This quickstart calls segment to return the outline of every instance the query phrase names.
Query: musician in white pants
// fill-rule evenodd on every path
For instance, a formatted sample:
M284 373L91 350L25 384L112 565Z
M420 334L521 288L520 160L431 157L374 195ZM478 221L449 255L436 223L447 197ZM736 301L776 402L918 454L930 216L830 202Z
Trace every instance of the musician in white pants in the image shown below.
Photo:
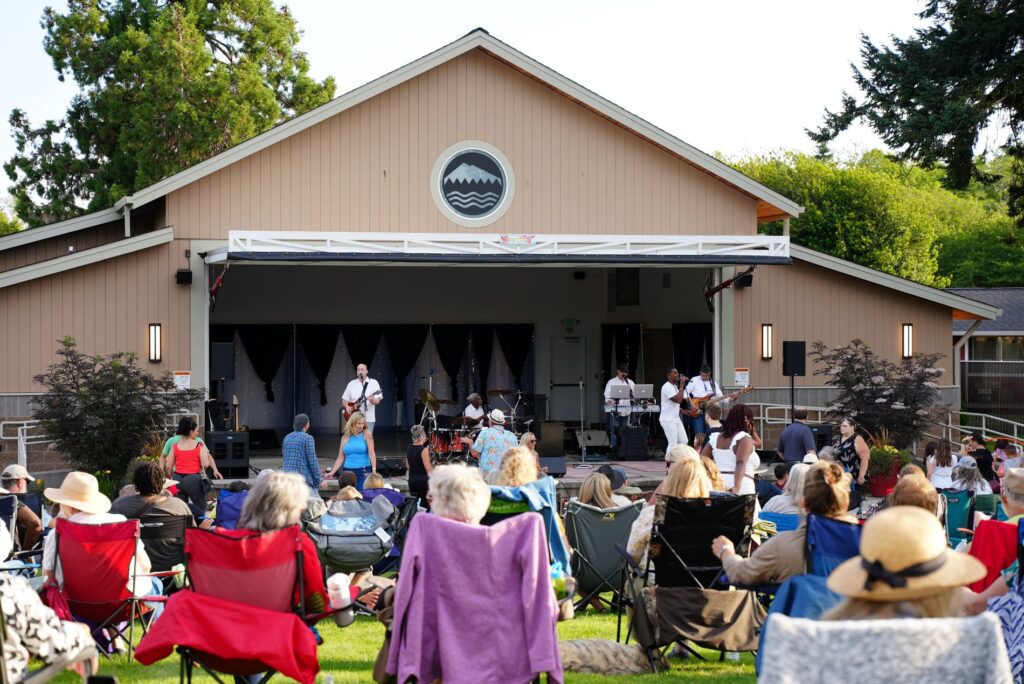
M667 374L667 380L661 388L660 422L668 442L665 457L678 444L688 444L688 438L680 414L680 408L688 405L688 399L686 391L680 387L680 375L676 368L669 368Z

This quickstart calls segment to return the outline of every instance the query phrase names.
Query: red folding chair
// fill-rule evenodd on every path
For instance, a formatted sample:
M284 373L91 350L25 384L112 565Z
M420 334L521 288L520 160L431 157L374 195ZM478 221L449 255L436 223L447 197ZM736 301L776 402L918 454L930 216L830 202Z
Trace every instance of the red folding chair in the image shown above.
M185 560L191 591L179 592L170 598L162 616L137 649L135 658L146 665L170 655L175 646L181 658L180 680L190 682L196 663L218 682L222 681L216 674L244 676L265 673L260 681L265 682L278 672L302 682L312 682L319 670L316 653L317 639L308 626L337 611L309 613L300 597L305 595L303 576L304 552L302 538L304 534L298 526L261 534L243 531L218 532L189 528L185 533Z
M63 585L73 615L89 623L96 639L104 629L112 635L111 639L126 638L129 657L133 649L134 623L136 618L140 619L144 634L148 626L144 616L152 612L152 608L143 602L165 602L164 596L150 596L138 597L128 589L129 569L134 566L140 535L140 522L136 520L95 525L75 523L59 517L57 524L57 563L61 570ZM135 574L136 579L164 575L172 573Z

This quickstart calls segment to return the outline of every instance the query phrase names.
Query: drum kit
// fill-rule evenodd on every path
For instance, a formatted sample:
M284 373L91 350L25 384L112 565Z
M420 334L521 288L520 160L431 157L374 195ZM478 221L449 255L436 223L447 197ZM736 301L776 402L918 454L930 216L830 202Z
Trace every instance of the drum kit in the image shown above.
M478 424L482 422L483 418L473 418L463 415L453 416L441 415L442 406L459 405L456 401L437 397L430 389L421 388L418 393L418 397L424 408L420 423L426 427L429 435L428 444L431 452L437 462L442 463L470 460L470 447L480 430ZM486 392L489 397L500 398L507 406L505 428L520 438L534 420L523 420L516 415L525 392L503 388L497 388ZM514 405L505 397L516 396L516 401Z

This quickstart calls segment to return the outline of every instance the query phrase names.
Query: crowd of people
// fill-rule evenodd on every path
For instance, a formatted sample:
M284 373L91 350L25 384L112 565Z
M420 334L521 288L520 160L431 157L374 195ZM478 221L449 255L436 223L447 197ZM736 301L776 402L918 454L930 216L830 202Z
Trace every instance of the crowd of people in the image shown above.
M896 485L885 498L864 509L860 504L869 461L863 438L852 419L843 419L836 448L816 451L801 412L779 438L779 463L762 471L753 438L753 416L744 404L735 404L720 423L712 418L712 430L699 451L682 442L667 453L667 475L647 501L642 490L630 486L623 468L604 464L580 483L578 502L602 511L640 509L623 546L640 567L646 567L660 497L706 500L756 494L760 514L798 516L796 528L767 535L749 555L738 553L734 539L718 535L709 546L730 582L744 586L777 585L806 571L807 516L864 525L859 556L837 567L827 585L845 599L822 618L828 620L953 617L991 611L1002 619L1011 663L1019 682L1024 670L1024 645L1016 627L1024 600L1016 561L998 569L993 583L974 592L966 587L986 575L986 567L965 548L950 550L944 522L947 512L941 490L971 491L975 496L996 493L1009 525L1024 520L1024 471L1016 444L1001 440L990 453L982 434L971 435L955 455L946 442L927 445L923 469L911 464L901 470ZM188 525L238 539L301 525L327 508L319 492L325 477L339 477L338 501L383 499L398 509L407 499L377 472L372 433L364 416L356 411L347 421L338 455L331 469L321 470L306 415L298 415L283 447L282 471L263 470L251 489L238 482L222 498L215 516L207 511L206 469L219 476L192 419L184 419L159 461L139 463L116 501L102 494L94 475L69 472L60 487L45 489L44 496L55 504L54 517L82 525L101 525L135 519L184 518ZM409 495L419 500L421 512L464 525L479 526L499 492L532 487L546 479L531 438L518 442L505 431L500 410L484 416L485 427L473 446L481 466L433 465L423 428L412 427L407 455ZM1 573L0 600L4 601L9 674L23 676L31 656L52 659L90 644L90 628L56 619L23 576ZM184 560L180 540L157 539L139 543L127 569L128 591L149 606L148 620L159 622L165 602L156 599L181 587L172 580ZM303 593L295 599L306 615L325 612L333 606L317 545L303 534ZM60 586L59 531L19 511L20 542L32 547L41 536L42 578ZM11 465L2 474L4 488L12 492L33 479L24 468ZM382 593L353 584L347 600L365 595L372 608ZM91 631L101 648L117 649L115 641ZM402 581L386 602L402 601ZM560 520L553 533L568 545ZM656 586L658 577L649 572L645 582ZM558 609L542 620L558 620ZM388 662L397 662L393 643ZM8 611L14 601L25 610Z

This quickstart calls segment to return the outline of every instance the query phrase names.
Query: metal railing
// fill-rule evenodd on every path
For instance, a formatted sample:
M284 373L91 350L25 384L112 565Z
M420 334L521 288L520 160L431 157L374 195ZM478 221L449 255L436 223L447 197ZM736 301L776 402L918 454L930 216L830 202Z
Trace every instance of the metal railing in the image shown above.
M6 421L0 422L0 441L16 441L17 459L18 466L27 467L28 446L36 444L49 444L51 440L40 431L38 420L23 420L19 421Z

